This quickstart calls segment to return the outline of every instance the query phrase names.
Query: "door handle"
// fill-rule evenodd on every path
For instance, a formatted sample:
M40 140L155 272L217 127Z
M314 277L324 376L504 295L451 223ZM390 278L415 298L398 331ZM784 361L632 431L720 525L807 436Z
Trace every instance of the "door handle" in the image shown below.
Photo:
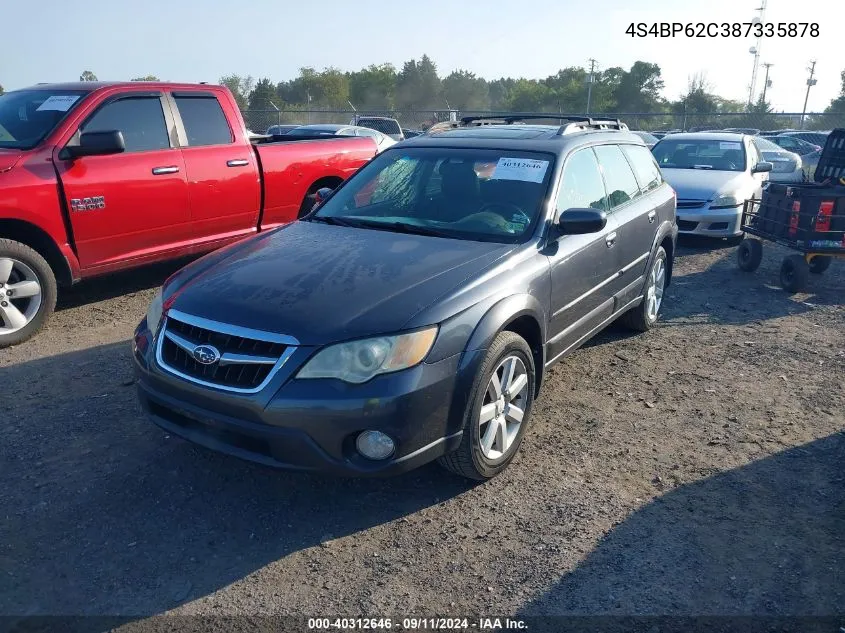
M249 161L245 159L234 159L227 161L227 167L234 167L247 166L249 163Z
M653 223L655 220L657 215L655 210L653 210L648 213L648 219L649 223Z
M606 244L608 248L612 247L615 243L616 238L617 236L616 232L612 232L606 236Z
M156 167L152 169L152 175L164 175L171 174L179 172L179 166L163 166L161 167Z

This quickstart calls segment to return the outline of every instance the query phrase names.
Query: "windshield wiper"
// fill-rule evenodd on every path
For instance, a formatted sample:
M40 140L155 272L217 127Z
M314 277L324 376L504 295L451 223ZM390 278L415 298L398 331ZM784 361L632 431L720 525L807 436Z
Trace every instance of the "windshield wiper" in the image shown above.
M341 217L327 216L314 216L307 221L314 222L318 222L332 225L352 227L350 226L357 226L357 223L353 221L350 221Z

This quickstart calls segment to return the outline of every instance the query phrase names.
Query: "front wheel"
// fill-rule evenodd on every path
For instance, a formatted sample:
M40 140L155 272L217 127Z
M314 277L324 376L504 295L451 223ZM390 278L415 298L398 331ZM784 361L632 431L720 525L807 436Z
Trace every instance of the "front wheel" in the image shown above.
M440 464L454 473L473 480L487 480L502 472L516 455L527 427L534 399L536 375L532 352L526 341L515 333L507 331L499 334L493 342L477 375L464 417L462 442L456 451L439 458Z
M0 348L22 343L33 336L45 323L54 310L57 297L57 289L55 275L46 260L37 252L24 244L6 239L0 239Z
M667 280L667 253L661 245L658 249L647 277L643 300L640 304L627 312L622 316L621 321L625 326L636 331L645 332L652 328L658 319Z

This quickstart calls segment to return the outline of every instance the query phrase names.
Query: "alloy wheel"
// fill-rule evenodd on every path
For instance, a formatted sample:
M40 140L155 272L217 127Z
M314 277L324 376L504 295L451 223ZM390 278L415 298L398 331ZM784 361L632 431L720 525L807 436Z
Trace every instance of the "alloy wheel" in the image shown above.
M650 321L656 321L664 294L666 268L664 259L659 257L653 266L649 278L649 283L646 295L647 307L647 314Z
M498 460L506 455L517 437L524 418L529 381L525 365L519 357L511 354L501 361L490 378L479 415L478 432L482 454L489 460Z
M25 327L35 318L41 306L42 300L42 288L37 276L33 269L26 264L18 260L10 258L0 258L0 335L14 333Z

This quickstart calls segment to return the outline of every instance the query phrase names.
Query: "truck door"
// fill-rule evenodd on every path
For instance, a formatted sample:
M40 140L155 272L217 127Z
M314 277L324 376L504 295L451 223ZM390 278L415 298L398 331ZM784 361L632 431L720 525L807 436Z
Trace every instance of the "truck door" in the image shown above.
M90 156L63 161L61 150L57 148L55 160L67 205L80 264L85 269L129 260L156 259L156 255L190 239L191 230L188 191L182 155L169 131L173 126L172 116L162 94L129 92L106 99L82 124L68 144L78 143L80 132L120 130L125 140L125 153L103 156Z
M236 120L233 112L228 119L217 97L213 92L187 91L183 92L175 91L172 95L186 169L193 229L198 240L204 242L226 239L255 232L258 224L261 200L261 187L256 155L251 145L236 134L228 120Z

